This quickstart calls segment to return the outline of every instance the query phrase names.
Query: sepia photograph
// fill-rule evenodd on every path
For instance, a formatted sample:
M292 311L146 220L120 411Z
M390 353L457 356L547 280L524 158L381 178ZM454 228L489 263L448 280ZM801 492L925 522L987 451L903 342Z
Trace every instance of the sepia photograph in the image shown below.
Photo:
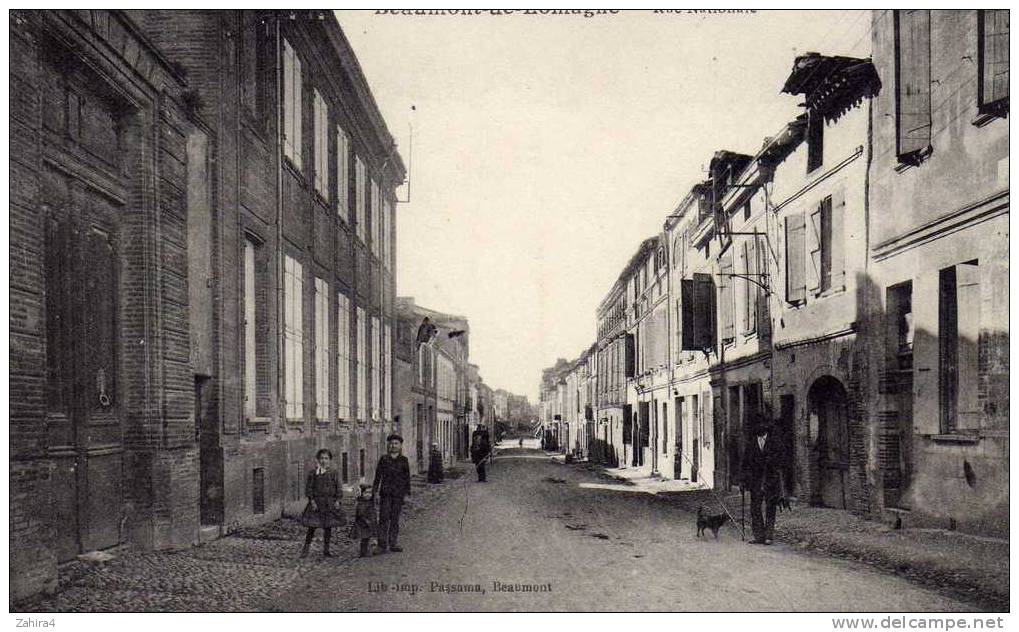
M122 613L266 613L245 626L342 624L356 613L676 613L669 627L772 626L776 629L1006 629L1010 620L1009 139L1009 9L344 9L10 9L8 39L9 293L9 623L15 627L80 628L83 613L104 613L95 630L139 626ZM221 630L232 618L172 621Z

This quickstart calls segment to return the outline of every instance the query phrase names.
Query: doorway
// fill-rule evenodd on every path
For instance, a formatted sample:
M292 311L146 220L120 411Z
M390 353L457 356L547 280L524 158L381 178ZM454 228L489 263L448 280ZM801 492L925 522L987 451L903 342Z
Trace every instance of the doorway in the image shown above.
M817 475L813 497L814 502L827 507L842 509L847 508L846 482L850 461L848 422L846 411L847 393L842 384L834 377L824 376L815 381L808 393L809 417L811 434L815 441L815 452Z
M224 512L223 501L223 453L220 438L220 431L218 421L210 409L210 398L209 394L211 377L202 375L194 375L195 413L195 425L198 436L200 471L200 519L202 527L222 524Z
M683 450L683 428L685 416L684 398L680 397L676 397L674 401L675 421L675 446L674 469L674 478L678 480L682 478L683 470L683 461L685 457Z

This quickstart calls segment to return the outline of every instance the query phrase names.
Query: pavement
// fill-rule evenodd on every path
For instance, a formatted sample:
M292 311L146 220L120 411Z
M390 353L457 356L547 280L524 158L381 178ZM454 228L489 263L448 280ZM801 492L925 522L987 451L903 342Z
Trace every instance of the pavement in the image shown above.
M940 529L896 529L884 523L863 518L847 511L811 506L793 501L791 511L781 511L776 521L776 539L803 551L857 561L973 602L993 611L1009 610L1009 542L1003 539L978 536ZM741 500L739 491L722 494L680 481L659 481L637 468L605 468L592 464L582 464L586 468L618 481L634 481L636 488L687 512L695 513L702 505L711 513L722 513L722 504L739 521ZM748 534L750 528L748 514L744 523Z
M696 537L695 516L658 495L637 491L633 485L613 480L590 468L557 464L538 449L502 449L489 471L489 483L478 483L469 469L467 475L435 486L417 485L408 503L400 535L404 552L357 559L354 542L337 541L338 558L323 559L316 545L306 560L297 559L303 529L287 519L175 554L125 551L111 561L66 574L60 593L30 608L34 611L576 611L884 611L969 612L982 610L982 603L952 593L931 588L857 562L809 554L792 545L747 546L731 526L713 537Z

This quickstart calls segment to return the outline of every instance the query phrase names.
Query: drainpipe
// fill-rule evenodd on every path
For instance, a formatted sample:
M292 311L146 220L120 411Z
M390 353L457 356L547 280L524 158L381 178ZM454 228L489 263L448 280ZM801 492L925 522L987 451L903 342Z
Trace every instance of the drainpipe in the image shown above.
M276 337L277 355L277 409L280 419L280 430L286 427L286 412L284 403L285 378L284 355L285 351L284 344L284 259L283 236L283 157L282 136L284 126L282 100L282 42L280 22L281 17L277 14L274 21L275 29L275 78L276 128L275 132L276 150L276 235L277 319Z

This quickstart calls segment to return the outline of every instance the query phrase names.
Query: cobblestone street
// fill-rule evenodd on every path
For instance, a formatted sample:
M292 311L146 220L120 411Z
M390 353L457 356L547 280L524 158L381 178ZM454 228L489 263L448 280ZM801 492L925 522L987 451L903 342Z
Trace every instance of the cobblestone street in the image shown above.
M177 553L121 552L113 561L100 565L79 563L63 571L61 593L30 608L36 611L249 611L616 610L973 611L978 607L860 564L808 555L789 546L752 547L740 542L737 529L725 527L717 538L695 538L695 518L690 512L607 480L594 471L554 463L542 451L511 449L499 453L486 484L478 484L470 473L436 486L416 485L405 513L401 553L356 560L355 546L340 535L334 559L322 559L318 542L306 560L296 558L303 529L288 519Z

